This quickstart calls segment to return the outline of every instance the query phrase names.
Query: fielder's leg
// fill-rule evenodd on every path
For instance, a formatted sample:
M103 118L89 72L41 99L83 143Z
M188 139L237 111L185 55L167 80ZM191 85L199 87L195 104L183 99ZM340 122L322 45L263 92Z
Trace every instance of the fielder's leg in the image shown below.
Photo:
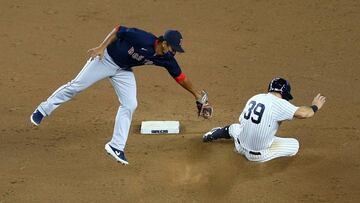
M113 66L108 66L103 60L99 60L99 58L95 58L93 61L88 61L80 72L75 79L59 88L45 101L40 104L34 114L38 111L44 116L48 116L57 108L62 104L72 99L75 95L84 90L96 82L100 80L115 74L117 68Z
M119 108L116 116L114 130L112 139L110 143L112 147L116 148L121 151L124 151L132 119L132 116L137 106L136 89L136 83L134 73L130 71L120 70L112 77L110 79L117 95L121 104Z

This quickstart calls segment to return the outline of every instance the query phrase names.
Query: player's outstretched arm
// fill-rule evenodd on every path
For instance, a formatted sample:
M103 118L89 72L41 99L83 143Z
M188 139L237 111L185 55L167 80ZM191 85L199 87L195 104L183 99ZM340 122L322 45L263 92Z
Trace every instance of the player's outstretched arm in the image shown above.
M310 118L314 116L317 111L320 110L326 101L326 97L321 95L320 93L314 97L312 104L312 106L303 106L299 107L297 111L295 112L294 117L300 119Z
M201 98L201 91L196 91L193 86L190 80L187 77L183 80L177 81L181 86L192 94L195 98L195 100L197 100Z
M106 37L103 41L99 46L88 50L88 53L90 53L91 60L92 60L98 56L102 59L104 52L108 45L115 40L116 40L116 36L117 30L119 28L114 28Z
M198 91L197 91L194 89L192 84L188 78L185 78L182 80L177 81L182 87L192 93L195 98L196 102L196 106L198 110L198 116L207 119L211 118L213 113L213 109L211 105L209 104L208 99L208 95L204 90Z

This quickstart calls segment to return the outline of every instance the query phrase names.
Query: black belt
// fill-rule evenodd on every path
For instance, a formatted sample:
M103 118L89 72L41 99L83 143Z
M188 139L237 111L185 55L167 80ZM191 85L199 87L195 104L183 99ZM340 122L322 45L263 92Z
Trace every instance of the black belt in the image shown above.
M261 153L259 152L249 151L249 154L256 155L261 155Z
M259 152L249 151L249 154L256 155L261 155L261 153ZM237 137L237 141L240 145L240 142L238 138Z

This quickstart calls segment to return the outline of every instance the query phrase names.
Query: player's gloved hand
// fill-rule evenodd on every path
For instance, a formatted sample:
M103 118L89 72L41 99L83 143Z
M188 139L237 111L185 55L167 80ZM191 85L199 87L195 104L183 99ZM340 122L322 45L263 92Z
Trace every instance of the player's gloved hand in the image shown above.
M203 89L201 92L201 97L196 101L196 105L198 110L198 116L207 119L211 118L213 113L213 107L209 104L208 99L208 94Z

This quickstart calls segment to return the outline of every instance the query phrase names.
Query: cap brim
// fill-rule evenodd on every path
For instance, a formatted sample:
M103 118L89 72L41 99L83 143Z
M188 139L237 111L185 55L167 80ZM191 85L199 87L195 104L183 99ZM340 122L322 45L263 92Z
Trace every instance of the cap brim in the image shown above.
M176 46L172 47L174 51L178 52L183 53L185 52L183 48L180 46Z

